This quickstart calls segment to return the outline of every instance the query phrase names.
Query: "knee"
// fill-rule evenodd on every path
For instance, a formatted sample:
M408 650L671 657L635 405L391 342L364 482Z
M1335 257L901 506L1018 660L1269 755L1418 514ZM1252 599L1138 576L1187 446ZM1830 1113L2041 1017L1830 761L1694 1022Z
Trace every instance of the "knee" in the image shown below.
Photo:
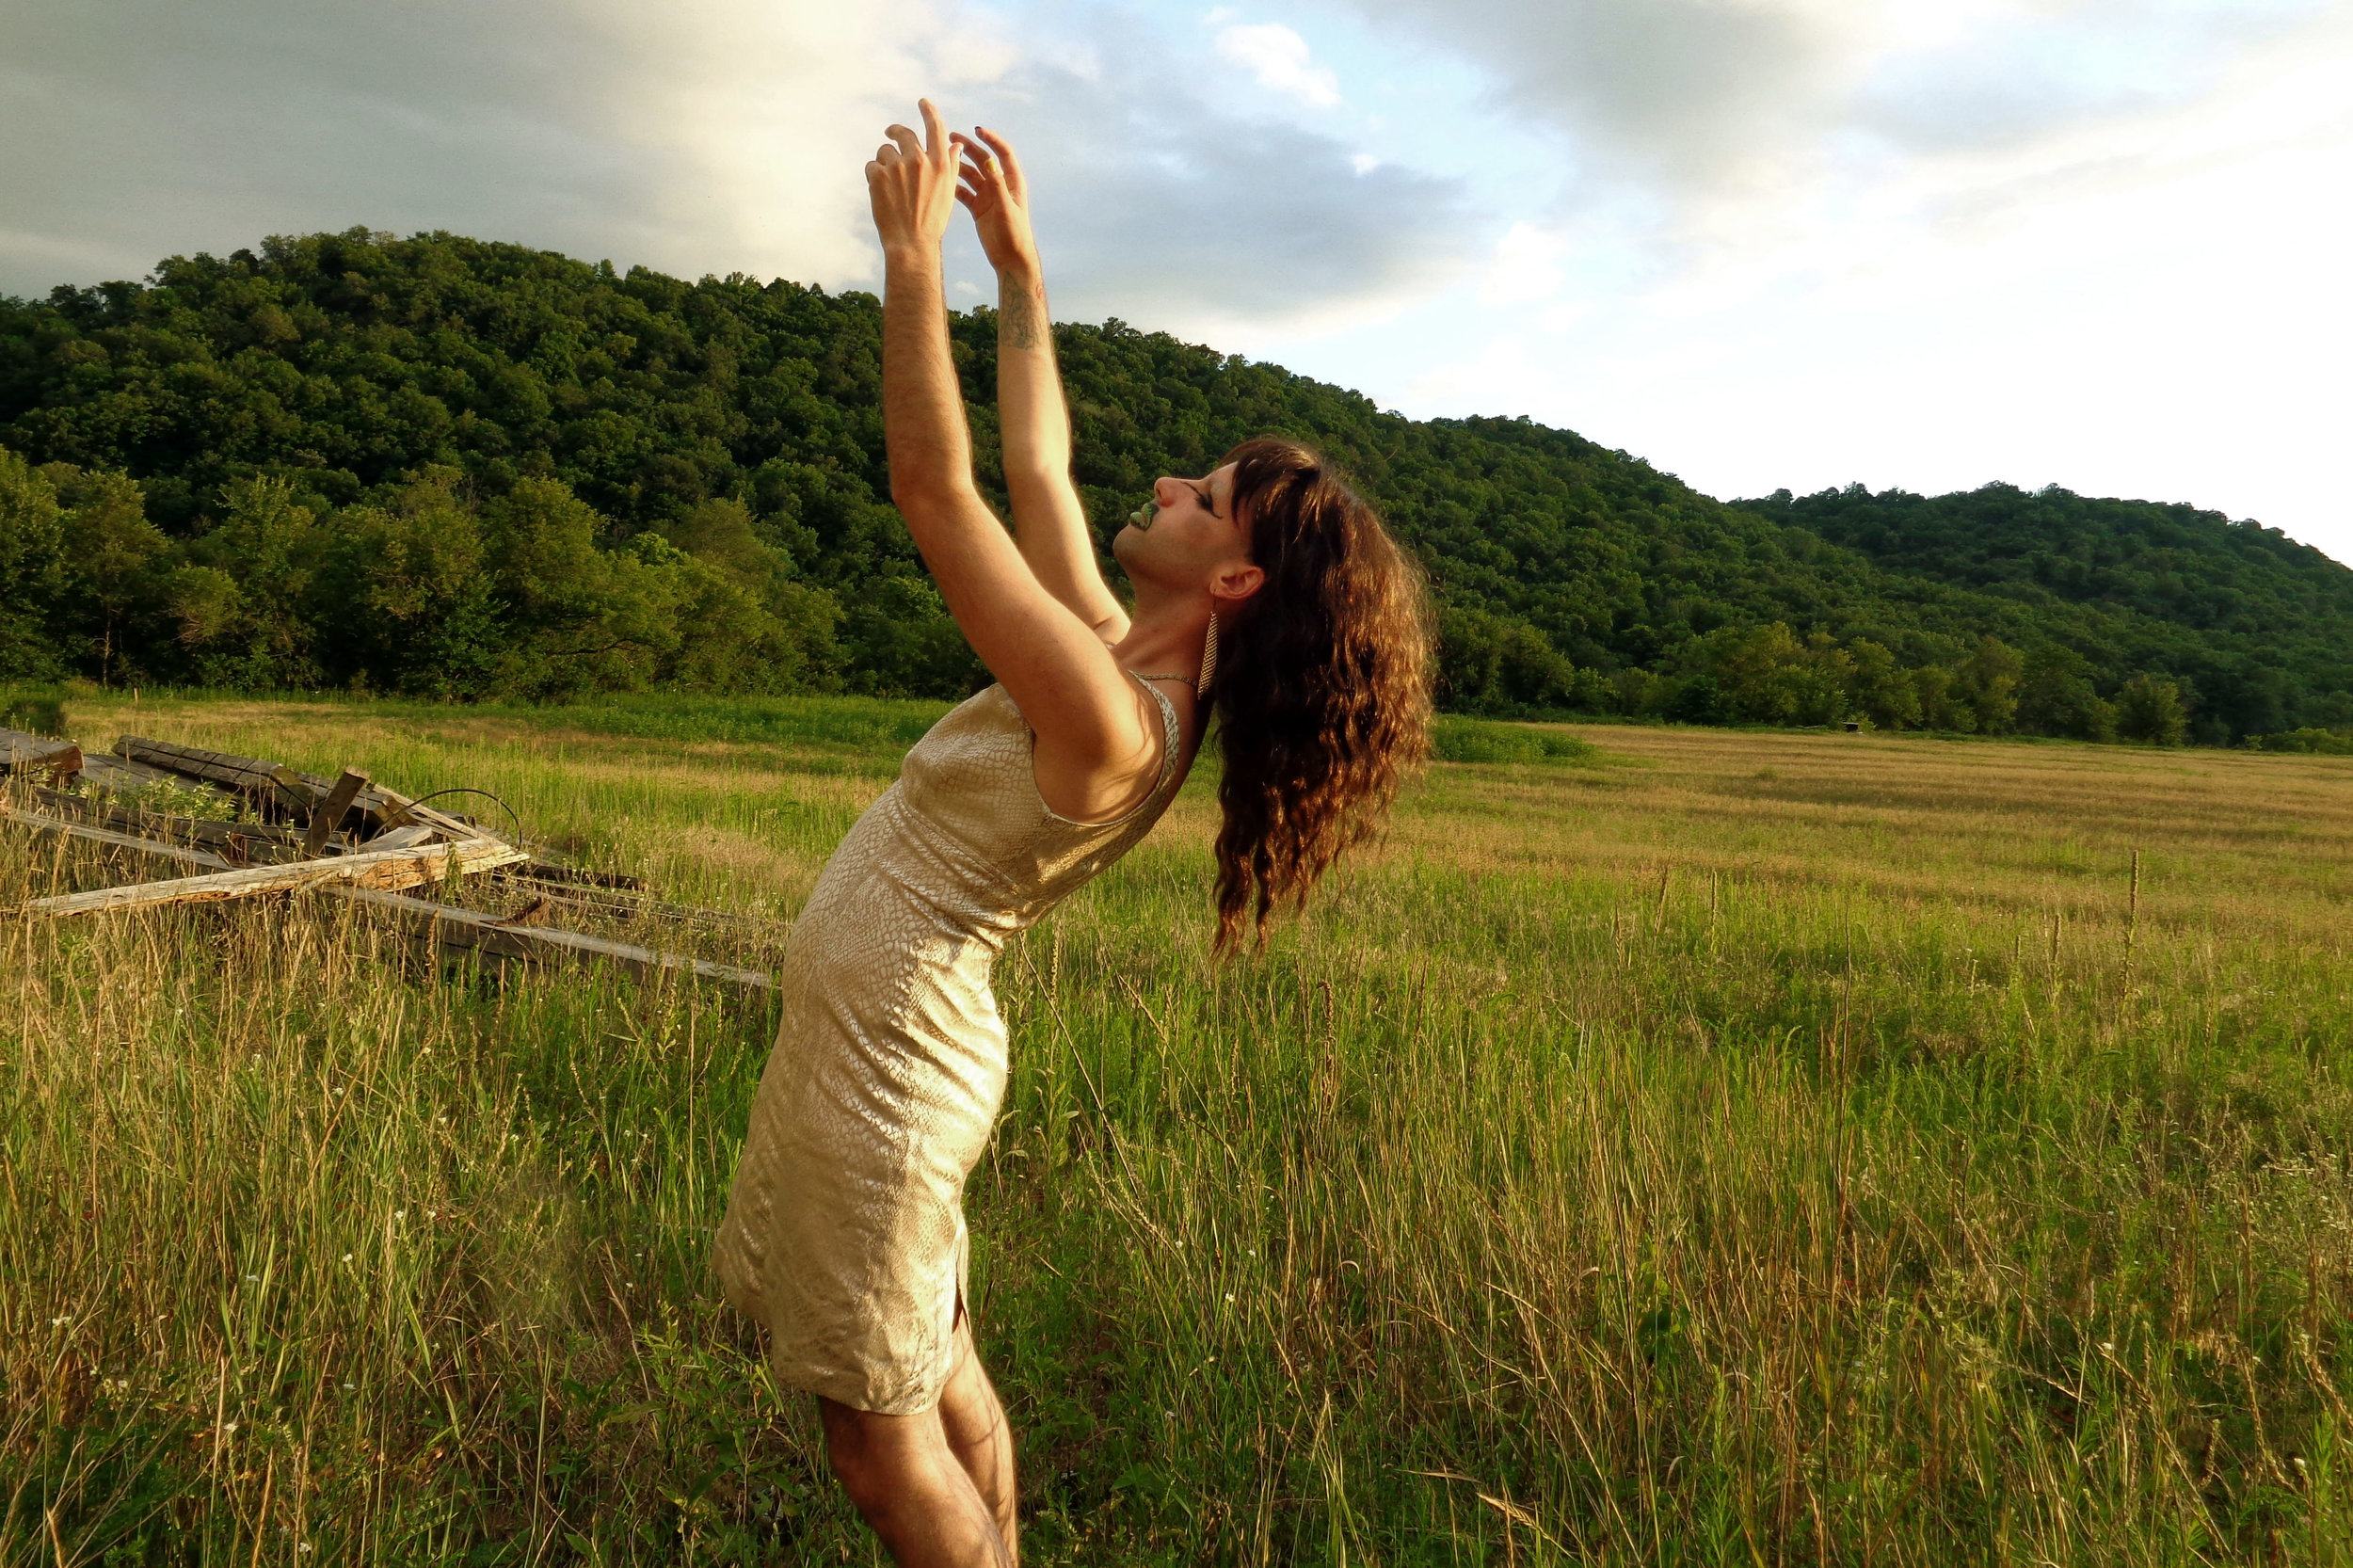
M823 1410L828 1465L861 1515L871 1520L888 1510L892 1498L900 1492L902 1480L892 1448L869 1429L868 1414L827 1401Z

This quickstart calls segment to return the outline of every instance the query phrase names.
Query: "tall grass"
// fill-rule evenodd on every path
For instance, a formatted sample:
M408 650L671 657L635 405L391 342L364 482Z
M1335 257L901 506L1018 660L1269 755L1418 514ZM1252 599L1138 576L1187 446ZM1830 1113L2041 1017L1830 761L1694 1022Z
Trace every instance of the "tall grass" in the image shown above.
M1440 763L1307 927L1222 970L1204 955L1208 801L1198 781L1154 840L1012 951L1000 973L1016 1064L1004 1120L970 1191L979 1336L1022 1432L1028 1557L1037 1562L2328 1563L2353 1557L2345 1452L2353 1100L2345 1086L2353 763L1824 738L1600 730L1608 759L1537 741L1520 762ZM734 999L586 977L446 970L319 900L0 929L1 1559L40 1561L879 1561L826 1480L807 1401L775 1388L706 1261L772 1020ZM842 825L889 772L897 718L730 719L622 734L555 715L213 704L142 713L138 728L407 781L478 779L586 857L657 876L665 894L789 915ZM122 872L11 837L0 850L0 898Z

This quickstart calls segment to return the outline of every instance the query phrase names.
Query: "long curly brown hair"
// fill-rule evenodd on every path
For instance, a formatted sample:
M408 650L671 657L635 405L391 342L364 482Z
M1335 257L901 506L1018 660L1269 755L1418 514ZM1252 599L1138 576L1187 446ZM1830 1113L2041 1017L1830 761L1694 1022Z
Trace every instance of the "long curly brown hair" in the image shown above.
M1279 907L1302 908L1321 877L1345 851L1371 835L1410 767L1428 755L1433 657L1430 616L1420 575L1366 503L1320 454L1290 441L1260 438L1233 449L1232 504L1249 530L1250 554L1266 578L1239 612L1221 614L1219 657L1209 698L1220 719L1223 823L1216 840L1217 953L1239 948L1246 920L1261 948Z

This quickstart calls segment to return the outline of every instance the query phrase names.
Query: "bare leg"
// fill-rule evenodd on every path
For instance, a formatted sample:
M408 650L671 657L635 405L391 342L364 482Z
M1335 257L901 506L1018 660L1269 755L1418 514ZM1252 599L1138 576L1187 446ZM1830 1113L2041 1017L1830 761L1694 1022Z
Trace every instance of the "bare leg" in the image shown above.
M1008 1419L972 1343L968 1318L959 1301L956 1319L957 1360L937 1407L946 1442L993 1515L1009 1561L1018 1562L1017 1494L1013 1439Z
M1012 1568L1012 1557L988 1506L947 1441L938 1407L914 1416L879 1415L820 1399L830 1462L850 1497L902 1568Z

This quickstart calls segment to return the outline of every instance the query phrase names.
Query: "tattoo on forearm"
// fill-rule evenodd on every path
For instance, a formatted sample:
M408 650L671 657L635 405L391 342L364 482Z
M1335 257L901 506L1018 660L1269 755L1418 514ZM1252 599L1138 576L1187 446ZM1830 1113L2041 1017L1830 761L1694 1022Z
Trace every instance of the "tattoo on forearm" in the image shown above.
M1042 301L1034 291L1025 290L1004 304L1000 319L1000 341L1002 344L1019 350L1033 349L1046 341L1047 327Z

